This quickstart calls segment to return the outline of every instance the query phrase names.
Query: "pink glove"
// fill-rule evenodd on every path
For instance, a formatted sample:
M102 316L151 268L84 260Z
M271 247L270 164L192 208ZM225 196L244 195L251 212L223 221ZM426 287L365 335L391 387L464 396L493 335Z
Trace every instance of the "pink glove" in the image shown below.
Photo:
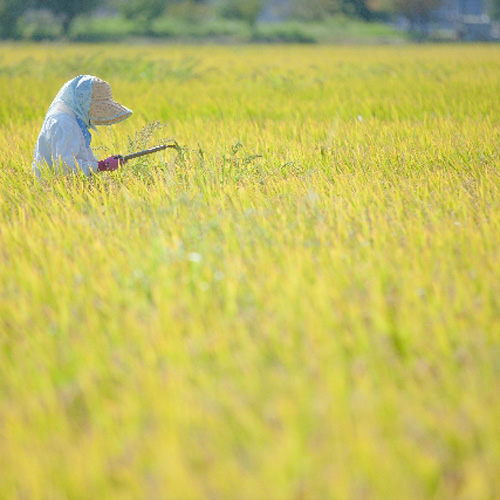
M122 157L120 156L112 156L100 161L98 161L98 171L114 171L118 169L118 167L124 163Z

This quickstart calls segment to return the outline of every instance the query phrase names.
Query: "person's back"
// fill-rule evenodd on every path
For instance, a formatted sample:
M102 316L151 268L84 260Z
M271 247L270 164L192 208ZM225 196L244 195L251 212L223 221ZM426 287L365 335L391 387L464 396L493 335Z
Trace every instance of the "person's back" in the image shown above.
M33 169L37 177L41 178L41 170L45 164L56 172L62 171L64 173L76 172L80 170L86 175L97 171L98 163L90 147L86 147L83 134L74 114L65 103L61 102L51 107L45 118L34 152Z

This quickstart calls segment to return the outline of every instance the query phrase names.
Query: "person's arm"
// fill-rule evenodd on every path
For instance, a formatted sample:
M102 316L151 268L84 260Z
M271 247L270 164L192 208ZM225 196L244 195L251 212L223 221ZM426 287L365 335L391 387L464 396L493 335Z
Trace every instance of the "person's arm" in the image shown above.
M120 156L112 156L102 160L97 160L93 152L90 147L86 147L84 153L85 158L81 160L86 162L90 165L93 172L110 171L114 171L118 169L118 167L124 163Z

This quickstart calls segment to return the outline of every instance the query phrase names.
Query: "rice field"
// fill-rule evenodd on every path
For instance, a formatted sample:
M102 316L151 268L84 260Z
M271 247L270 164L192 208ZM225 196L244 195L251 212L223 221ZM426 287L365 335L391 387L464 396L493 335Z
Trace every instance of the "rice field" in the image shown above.
M496 499L500 493L500 45L356 47L288 46L0 45L0 499L8 499L380 499ZM135 111L129 120L95 133L92 144L98 158L139 150L173 137L182 147L130 162L116 173L103 173L90 178L53 176L40 183L31 174L31 156L47 107L64 82L85 72L108 80L116 99Z

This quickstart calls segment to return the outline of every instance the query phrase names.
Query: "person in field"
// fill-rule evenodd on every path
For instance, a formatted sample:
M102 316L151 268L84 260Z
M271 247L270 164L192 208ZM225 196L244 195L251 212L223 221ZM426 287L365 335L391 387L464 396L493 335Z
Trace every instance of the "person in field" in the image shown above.
M55 97L45 117L34 151L33 170L39 179L46 167L55 172L74 173L82 172L88 176L95 172L116 170L122 162L119 156L114 156L98 161L90 148L91 138L91 130L96 130L96 126L117 124L131 116L132 111L114 100L112 94L110 86L106 81L91 75L80 75L66 83Z

